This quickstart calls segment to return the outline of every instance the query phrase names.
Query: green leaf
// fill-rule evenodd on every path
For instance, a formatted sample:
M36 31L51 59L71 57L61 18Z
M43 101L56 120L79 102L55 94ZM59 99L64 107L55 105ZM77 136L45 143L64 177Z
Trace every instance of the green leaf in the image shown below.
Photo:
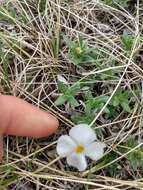
M55 102L55 103L57 106L62 105L67 101L67 97L64 95L63 95L59 97L58 98Z
M80 83L76 83L75 85L71 86L70 91L70 92L73 96L77 95L80 91Z
M72 96L69 98L69 102L72 108L76 108L75 107L79 106L79 104L77 100Z
M140 169L141 170L142 170L143 162L143 148L141 147L137 148L139 149L134 150L127 155L127 159L129 160L130 164L130 165L132 168L132 169L136 171ZM123 150L123 147L120 151L124 153L125 153L132 149L138 145L138 141L132 137L130 137L126 143Z
M86 91L85 94L85 98L86 100L93 99L92 92L90 91Z
M129 106L129 102L125 101L120 102L121 105L124 110L130 113L131 113L131 110Z
M114 118L118 116L118 112L116 111L116 107L112 106L114 105L109 105L108 108L110 112L110 117L113 117Z
M111 151L109 155L108 153L104 158L103 163L103 165L105 165L109 163L118 158L118 154L115 152ZM108 175L113 177L114 175L114 173L115 175L118 169L119 164L116 162L112 164L107 167L107 172L110 174Z
M96 98L95 97L95 101L103 102L106 103L108 101L109 97L110 96L101 95L103 96L100 96Z
M105 113L110 114L110 108L109 110L107 106L104 110Z
M122 39L121 37L122 43L123 45L126 50L131 50L133 45L134 40L133 36L127 34L123 34Z
M77 124L84 123L90 124L94 118L94 115L90 114L91 115L84 114L86 115L82 115L78 113L74 113L71 117L72 121Z
M67 85L66 85L63 83L59 81L58 82L58 87L59 91L63 93L64 95L66 93L67 89Z
M118 106L120 103L119 98L118 100L118 96L116 96L113 98L113 102L112 103L114 107Z

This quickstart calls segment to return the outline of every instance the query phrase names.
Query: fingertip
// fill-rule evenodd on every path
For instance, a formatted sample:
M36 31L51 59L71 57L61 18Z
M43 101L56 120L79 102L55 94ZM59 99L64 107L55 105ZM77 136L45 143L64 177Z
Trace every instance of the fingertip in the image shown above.
M48 136L52 134L56 131L59 126L59 122L56 117L55 117L49 113L42 110L18 98L10 96L0 96L0 103L1 107L0 112L0 132L1 134L19 136L23 136L39 138Z
M40 129L36 130L35 129L35 134L32 135L35 136L37 138L45 137L50 135L54 133L55 133L59 126L59 122L58 119L51 114L46 112L44 114L44 112L42 113L41 111L42 116L43 115L41 124Z
M46 112L45 118L46 122L45 123L47 130L47 135L50 134L54 133L58 128L59 127L59 123L58 119L51 114Z
M52 123L51 121L52 125L52 127L51 127L53 130L53 132L57 130L59 126L59 122L57 118L50 114L51 119Z

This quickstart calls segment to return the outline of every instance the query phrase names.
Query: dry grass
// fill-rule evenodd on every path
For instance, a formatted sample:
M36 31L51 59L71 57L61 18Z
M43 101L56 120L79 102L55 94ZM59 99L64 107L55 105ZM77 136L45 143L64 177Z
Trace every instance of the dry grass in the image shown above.
M139 168L135 171L131 167L127 157L130 153L138 150L143 154L143 150L139 148L143 145L142 138L143 134L142 123L142 118L143 114L142 109L143 86L142 81L143 75L142 64L143 59L141 54L143 46L142 23L142 14L143 10L138 0L136 1L136 5L131 2L129 6L133 10L125 9L120 6L112 7L99 2L89 0L83 1L77 1L51 0L8 0L1 2L0 11L0 46L4 52L0 64L0 75L1 87L0 91L5 94L11 94L21 98L45 110L49 110L61 120L59 131L53 136L40 140L21 138L6 137L5 142L5 157L3 163L0 167L0 189L18 189L22 190L29 189L34 189L38 190L43 189L57 190L70 189L93 189L103 190L110 189L114 190L125 189L143 189L143 184L142 173ZM72 86L79 81L87 86L92 83L95 87L93 92L94 96L108 94L110 97L90 123L90 127L104 131L99 136L108 146L105 155L111 157L114 152L118 155L114 158L105 162L104 159L96 163L90 163L87 171L80 173L67 166L65 161L58 158L55 151L56 141L61 134L65 134L69 131L67 130L75 124L71 119L72 113L83 112L79 109L72 110L67 106L56 106L54 102L59 94L57 80L57 74L63 74L69 81ZM72 64L67 55L69 49L64 40L65 36L73 41L77 41L79 34L87 41L89 47L97 49L100 56L97 56L97 60L87 67L78 69ZM135 101L133 108L131 113L119 112L117 116L109 119L103 117L103 112L112 100L119 87L133 92ZM127 53L121 43L121 35L126 31L135 38L132 49ZM116 71L116 78L112 79L97 80L93 80L92 77L97 75L100 77L106 71ZM124 153L120 150L132 135L139 143L133 148L128 147ZM117 167L113 173L109 173L109 166ZM101 69L97 68L97 63L101 64Z

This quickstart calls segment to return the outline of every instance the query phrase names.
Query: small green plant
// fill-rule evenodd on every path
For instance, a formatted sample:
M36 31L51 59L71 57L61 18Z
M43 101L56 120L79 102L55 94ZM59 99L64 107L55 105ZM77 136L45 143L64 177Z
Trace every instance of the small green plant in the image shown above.
M78 66L82 66L82 64L86 62L87 63L88 61L88 63L96 60L97 58L96 49L95 49L88 47L88 45L86 41L81 37L79 37L77 42L73 41L72 41L68 39L65 39L66 44L68 45L69 49L68 57L74 65Z
M130 113L131 111L130 104L130 100L133 95L131 91L126 90L126 91L120 88L120 90L119 88L112 99L111 104L116 108L120 106L123 110Z
M72 86L67 85L61 82L58 82L58 86L59 90L62 94L63 95L59 96L55 102L56 105L58 106L62 105L67 102L68 103L69 103L72 108L74 108L78 106L79 106L79 104L77 100L76 101L75 97L80 91L80 83L77 83Z
M94 98L94 97L91 98L87 100L85 108L85 112L89 114L92 112L96 113L100 111L109 98L109 96L103 95L104 96L99 96ZM109 111L108 108L105 108L104 112L107 113L111 112Z
M122 44L125 50L130 51L132 48L134 40L133 36L128 34L123 34L121 38Z
M79 123L84 122L89 124L95 117L96 115L103 107L108 100L110 96L108 95L103 95L95 97L94 98L90 90L84 94L86 100L84 102L84 109L82 112L73 114L71 117L74 122ZM124 89L118 89L111 101L109 103L103 111L102 114L104 114L106 118L113 118L117 116L119 111L121 108L126 112L131 113L132 111L130 107L130 103L132 95L132 92L123 90Z
M121 167L119 163L117 162L115 162L106 167L107 173L109 176L114 177L112 176L116 175L117 171L119 171L120 167ZM105 156L103 161L103 165L105 165L113 161L118 158L118 154L116 152L112 151L110 152L110 156L108 155Z
M86 101L84 103L84 111L81 113L76 113L71 116L73 121L77 123L86 123L90 124L96 115L102 108L106 102L108 100L109 96L104 96L106 95L94 97L93 96L91 92L92 91L87 91L85 94ZM109 111L107 107L104 111L104 113L109 113Z
M130 165L134 171L136 171L140 169L142 172L143 174L143 147L141 147L139 148L135 150L134 150L127 155L127 159L129 160L130 164ZM133 138L129 138L125 145L124 150L122 147L122 151L125 152L129 151L135 147L139 144L138 141Z

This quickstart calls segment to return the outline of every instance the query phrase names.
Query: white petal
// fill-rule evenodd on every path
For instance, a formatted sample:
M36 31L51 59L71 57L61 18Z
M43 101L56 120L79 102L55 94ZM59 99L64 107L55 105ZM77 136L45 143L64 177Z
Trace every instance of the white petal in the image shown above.
M99 160L101 157L102 159L102 157L104 153L104 149L106 146L104 143L100 142L95 142L93 143L92 143L85 148L85 155L89 157L93 160Z
M72 166L76 168L80 171L84 171L87 167L87 162L85 156L83 154L79 154L74 153L70 154L67 158L67 162L69 166Z
M61 75L57 75L57 77L58 81L64 83L64 84L68 84L67 80Z
M79 144L86 145L90 144L92 142L97 139L95 132L95 131L86 124L80 124L78 125L77 125L70 130L69 134L73 140Z
M72 152L76 145L72 139L67 135L62 135L58 140L56 149L59 156L64 157L68 155L68 154Z

